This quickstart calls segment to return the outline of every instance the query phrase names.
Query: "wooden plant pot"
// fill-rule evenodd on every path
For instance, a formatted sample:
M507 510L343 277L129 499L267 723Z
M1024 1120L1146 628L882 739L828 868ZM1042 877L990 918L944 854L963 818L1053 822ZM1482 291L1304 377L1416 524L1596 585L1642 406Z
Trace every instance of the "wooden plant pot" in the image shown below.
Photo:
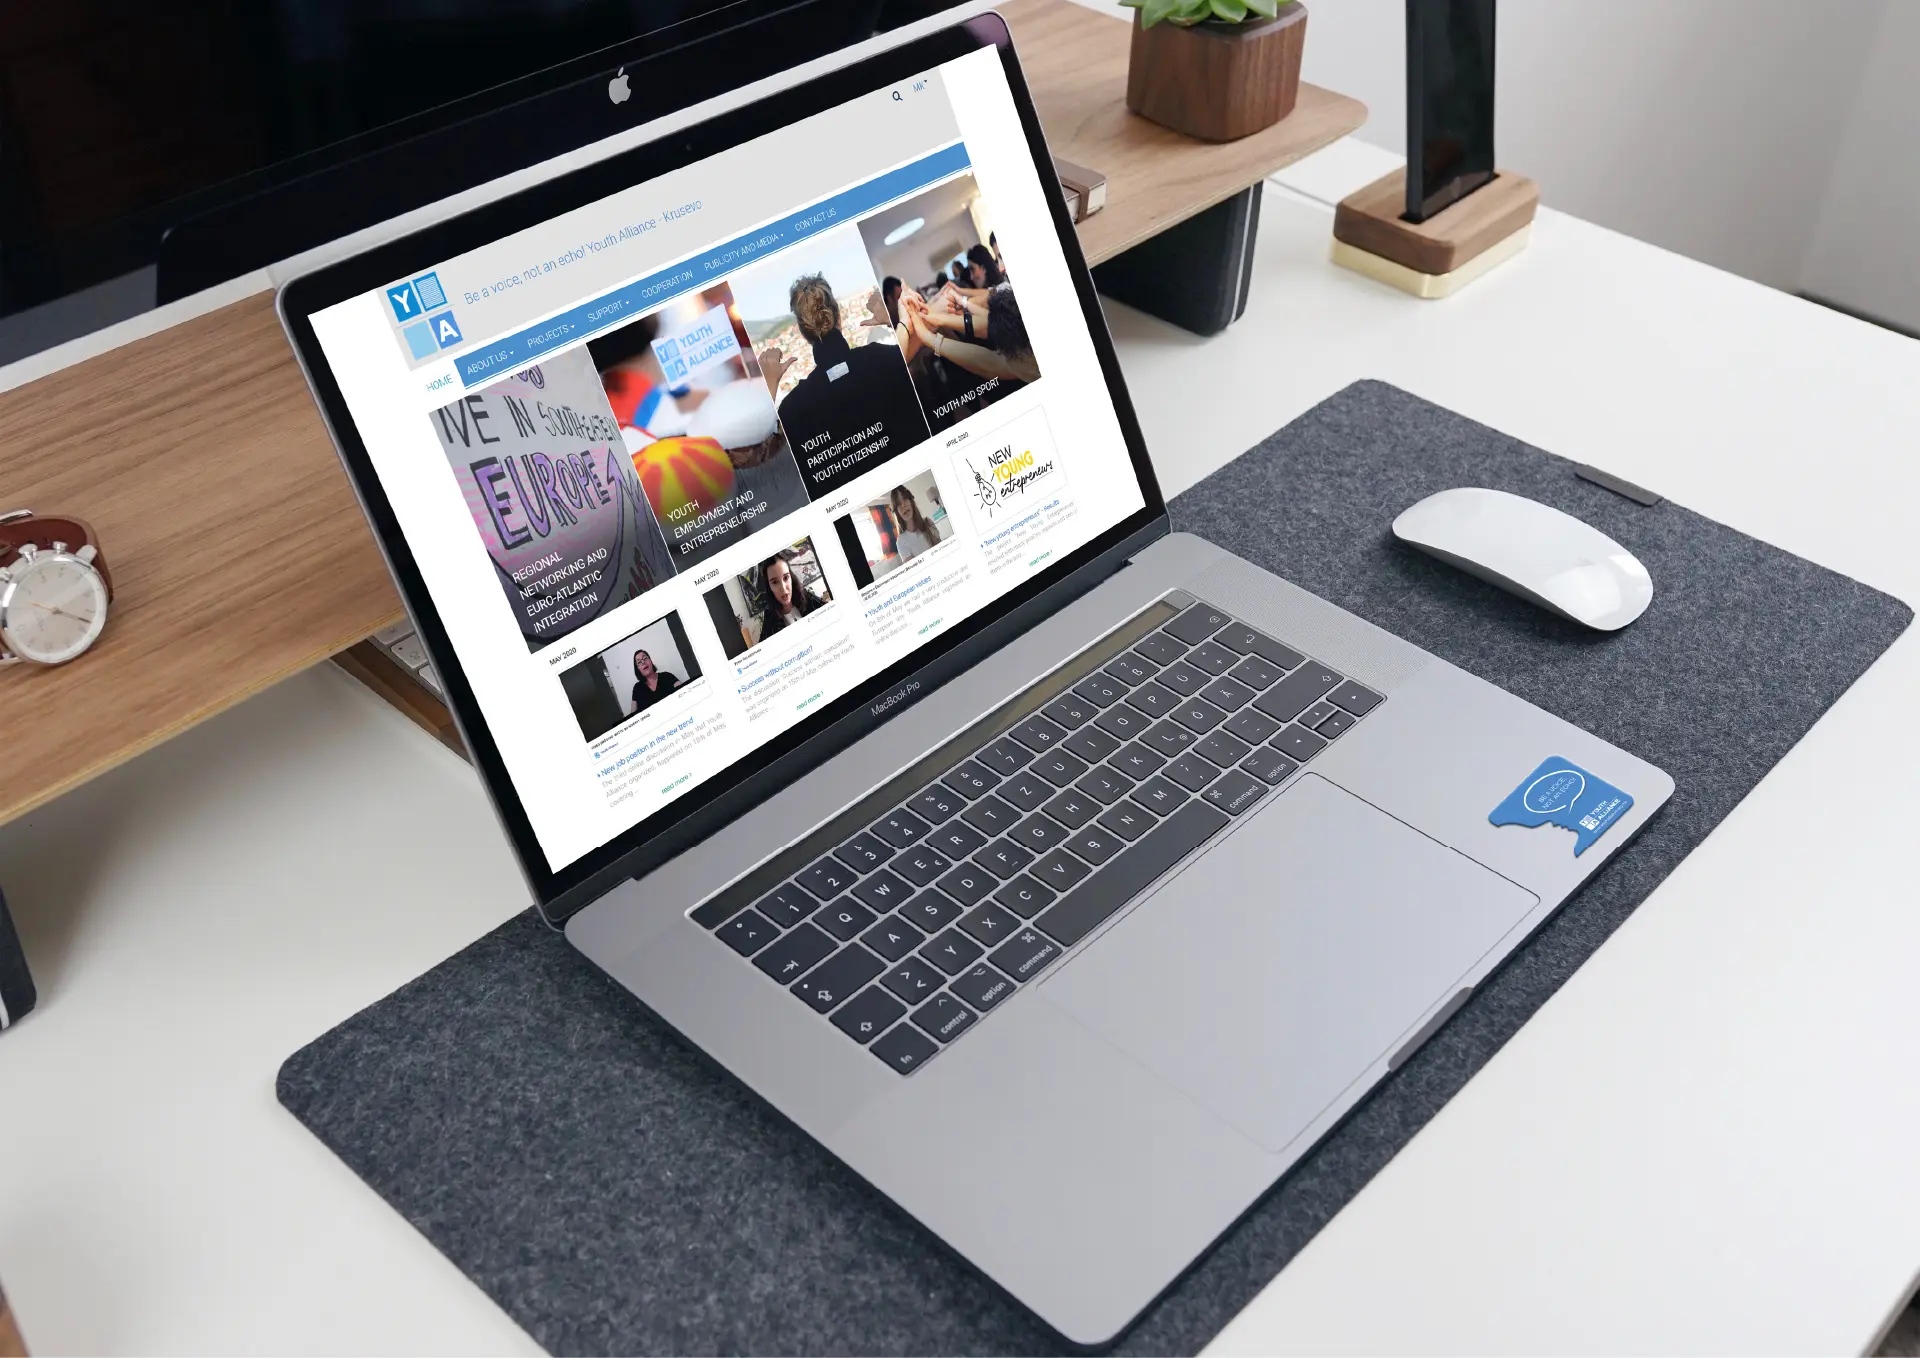
M1183 28L1164 21L1147 30L1135 10L1126 102L1131 111L1174 130L1205 141L1226 143L1268 128L1292 112L1297 100L1307 17L1306 5L1296 0L1272 19L1233 24L1205 23Z

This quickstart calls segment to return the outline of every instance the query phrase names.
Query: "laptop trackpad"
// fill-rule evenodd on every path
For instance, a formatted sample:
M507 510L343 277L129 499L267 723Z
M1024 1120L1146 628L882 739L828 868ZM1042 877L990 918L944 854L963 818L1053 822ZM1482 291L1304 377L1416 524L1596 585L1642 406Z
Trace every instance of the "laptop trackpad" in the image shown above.
M1042 995L1268 1149L1279 1151L1410 1030L1423 1013L1455 988L1470 967L1535 906L1538 898L1316 775L1307 775L1169 882L1108 935L1042 986Z

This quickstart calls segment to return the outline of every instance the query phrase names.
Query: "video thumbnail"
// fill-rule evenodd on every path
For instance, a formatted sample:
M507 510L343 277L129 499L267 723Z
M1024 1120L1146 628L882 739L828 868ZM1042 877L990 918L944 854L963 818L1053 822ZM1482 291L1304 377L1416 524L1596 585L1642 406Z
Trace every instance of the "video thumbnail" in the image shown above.
M727 658L735 659L775 635L798 624L804 619L833 600L812 540L805 537L706 592L705 601Z
M698 680L702 674L678 613L671 613L561 672L560 678L584 737L590 742Z
M947 539L955 531L931 468L907 480L834 522L859 587L864 589Z

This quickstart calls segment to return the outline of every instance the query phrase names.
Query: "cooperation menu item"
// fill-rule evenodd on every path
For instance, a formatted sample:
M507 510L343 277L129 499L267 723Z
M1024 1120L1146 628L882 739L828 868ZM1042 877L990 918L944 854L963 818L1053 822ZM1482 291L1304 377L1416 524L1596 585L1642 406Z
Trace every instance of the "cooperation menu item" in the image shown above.
M673 574L663 540L605 401L586 349L575 349L474 391L432 412L432 425L529 650L537 650L649 590Z

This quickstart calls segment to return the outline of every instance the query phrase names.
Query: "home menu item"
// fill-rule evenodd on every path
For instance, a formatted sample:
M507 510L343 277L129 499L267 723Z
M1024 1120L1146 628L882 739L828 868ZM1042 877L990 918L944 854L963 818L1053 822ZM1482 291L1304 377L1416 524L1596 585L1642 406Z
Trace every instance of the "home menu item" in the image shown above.
M453 650L550 872L557 872L723 775L736 779L835 714L857 712L850 696L971 627L985 607L1055 569L1146 503L998 53L982 50L590 201L315 313L311 320Z

